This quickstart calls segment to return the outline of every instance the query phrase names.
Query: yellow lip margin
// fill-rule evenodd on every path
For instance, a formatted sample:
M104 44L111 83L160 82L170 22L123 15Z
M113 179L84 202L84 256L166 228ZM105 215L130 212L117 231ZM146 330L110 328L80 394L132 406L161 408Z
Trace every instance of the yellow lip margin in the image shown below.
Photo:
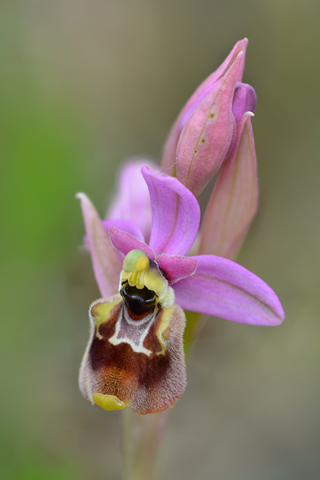
M116 397L117 396L110 395L106 395L99 393L93 393L92 398L95 404L99 406L105 410L111 411L112 410L121 410L127 407L128 403L123 402Z

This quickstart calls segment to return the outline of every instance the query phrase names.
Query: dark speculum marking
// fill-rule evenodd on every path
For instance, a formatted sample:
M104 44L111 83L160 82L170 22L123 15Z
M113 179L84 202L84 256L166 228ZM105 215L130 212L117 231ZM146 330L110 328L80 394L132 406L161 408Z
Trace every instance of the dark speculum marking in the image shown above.
M156 304L156 294L150 290L145 287L141 289L131 286L127 282L122 286L121 293L124 300L130 316L131 320L140 320L148 315L154 311Z

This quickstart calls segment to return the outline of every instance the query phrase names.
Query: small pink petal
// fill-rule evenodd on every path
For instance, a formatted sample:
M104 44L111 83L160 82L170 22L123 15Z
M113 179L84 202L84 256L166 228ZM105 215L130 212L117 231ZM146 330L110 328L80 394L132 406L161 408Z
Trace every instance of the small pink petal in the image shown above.
M110 240L113 246L124 256L132 250L135 249L139 249L144 251L150 259L155 259L155 254L153 250L146 244L135 237L124 231L120 230L114 226L110 226L108 230Z
M251 122L252 113L248 112L243 116L239 125L236 145L231 156L222 167L207 207L201 227L201 239L198 252L202 254L212 254L234 259L245 237L257 210L258 204L258 187L256 157Z
M106 297L116 293L118 289L119 277L122 267L122 263L120 258L113 247L104 228L101 220L95 208L87 196L82 193L78 193L77 197L81 202L81 206L85 225L87 246L90 252L95 278L102 296Z
M169 134L164 148L161 166L163 172L173 175L176 158L176 147L181 130L187 119L191 114L202 99L212 88L215 83L221 78L234 62L239 52L244 52L242 63L239 69L237 80L241 82L244 68L245 56L248 41L246 38L238 42L237 42L232 50L217 70L210 75L196 90L190 98L180 113Z
M146 166L142 168L142 173L148 186L150 196L152 211L152 227L149 245L155 251L157 255L164 253L175 255L185 255L189 251L195 240L199 228L200 218L200 207L194 195L175 178L162 173L157 173L151 172Z
M270 287L258 277L241 266L227 259L215 256L204 255L193 257L199 261L196 273L192 276L178 282L173 286L176 296L176 302L184 309L216 316L237 322L255 325L271 326L280 324L285 316L279 299Z
M182 279L194 274L196 270L197 266L197 260L192 257L185 257L176 255L160 254L156 260L159 266L163 271L170 285L171 285Z

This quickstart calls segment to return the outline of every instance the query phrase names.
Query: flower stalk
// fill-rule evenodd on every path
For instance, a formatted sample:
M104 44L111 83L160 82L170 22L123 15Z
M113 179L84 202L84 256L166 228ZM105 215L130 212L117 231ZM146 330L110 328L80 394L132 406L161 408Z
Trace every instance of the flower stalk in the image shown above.
M168 410L155 414L147 415L140 415L134 412L130 409L126 409L123 413L123 456L124 460L123 467L123 480L152 480L154 479L159 461L159 455L166 430L170 411Z

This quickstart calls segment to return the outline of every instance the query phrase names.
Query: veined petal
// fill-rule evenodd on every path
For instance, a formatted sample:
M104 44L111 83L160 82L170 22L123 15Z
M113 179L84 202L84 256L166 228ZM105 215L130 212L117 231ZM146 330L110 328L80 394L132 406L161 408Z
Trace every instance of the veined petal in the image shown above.
M165 276L169 283L171 285L182 279L194 274L196 270L197 266L197 260L193 257L186 257L175 255L162 254L157 257L157 262L159 266L165 274Z
M242 67L244 53L240 52L227 72L196 108L184 126L179 137L176 151L177 167L177 178L195 194L196 198L217 172L225 159L236 135L236 124L232 110L232 105L235 86L239 75L239 71Z
M199 253L204 254L212 254L234 259L244 239L258 208L258 187L256 157L251 120L252 113L247 112L242 118L238 128L237 141L231 157L226 161L222 167L207 207L201 227L201 237Z
M107 220L116 219L129 220L135 223L139 228L143 234L144 238L148 241L151 229L151 207L148 189L144 180L141 174L141 167L147 164L152 171L159 167L151 161L146 160L130 159L123 167L120 171L118 192L115 197L106 215Z
M185 255L190 249L194 242L198 232L200 220L200 207L194 195L176 179L165 174L151 172L146 166L141 169L149 190L152 210L152 227L149 245L155 251L157 255L164 253L168 254Z
M151 260L155 258L155 252L146 244L130 234L111 225L108 230L109 237L113 246L124 256L132 250L137 249L143 250Z
M210 75L196 90L190 98L180 113L170 132L165 145L161 165L163 171L171 175L172 175L174 171L176 159L176 147L181 130L187 119L192 113L203 97L211 90L213 86L225 73L230 67L239 53L239 52L243 52L242 63L238 73L237 81L241 81L243 73L246 49L248 41L246 38L238 42L237 42L232 50L217 70Z
M100 218L95 208L87 196L83 193L78 193L77 197L81 202L81 207L85 225L87 246L90 253L95 277L100 291L103 296L108 296L118 291L119 276L122 268L121 258L116 253L111 243Z
M258 325L270 326L280 324L285 316L278 298L271 288L258 277L233 261L216 256L203 255L194 257L199 261L196 273L192 276L182 280L173 285L176 297L176 302L184 309L216 316L237 322Z

